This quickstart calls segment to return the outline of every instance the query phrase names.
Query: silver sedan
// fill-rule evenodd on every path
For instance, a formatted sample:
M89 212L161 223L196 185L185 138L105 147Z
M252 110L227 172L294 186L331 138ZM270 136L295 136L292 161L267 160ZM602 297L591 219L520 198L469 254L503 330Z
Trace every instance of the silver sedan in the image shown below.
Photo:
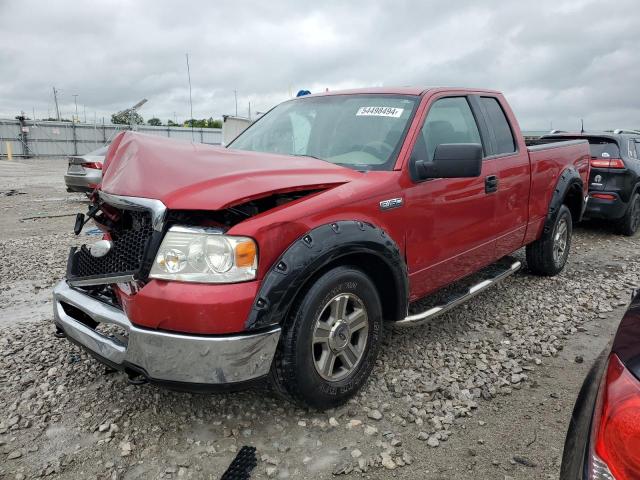
M70 156L68 159L68 169L65 175L65 182L68 192L89 192L95 189L97 185L101 183L102 175L102 168L105 156L109 146L105 146L81 156Z

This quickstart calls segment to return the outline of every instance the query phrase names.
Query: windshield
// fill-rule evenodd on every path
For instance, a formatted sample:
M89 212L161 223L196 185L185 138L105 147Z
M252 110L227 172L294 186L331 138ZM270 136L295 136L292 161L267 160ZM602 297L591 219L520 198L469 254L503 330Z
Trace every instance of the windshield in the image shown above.
M331 95L315 97L303 97L280 104L251 126L228 146L234 149L313 157L358 170L392 170L417 101L416 96L365 95Z

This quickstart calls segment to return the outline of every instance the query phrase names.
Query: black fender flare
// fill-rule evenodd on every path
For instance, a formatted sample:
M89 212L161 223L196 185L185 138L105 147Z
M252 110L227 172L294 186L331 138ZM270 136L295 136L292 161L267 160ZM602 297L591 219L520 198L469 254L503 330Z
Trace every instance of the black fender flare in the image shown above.
M563 204L567 195L572 188L579 188L581 193L581 203L580 214L578 218L573 220L580 221L587 205L584 199L584 187L582 179L579 173L575 167L572 165L563 170L557 181L550 201L545 221L543 233L548 233L553 227L558 211Z
M394 286L393 294L397 299L393 320L403 319L407 312L409 291L408 278L406 264L399 248L384 230L369 223L347 220L318 226L299 238L286 249L265 275L245 325L246 330L254 330L281 323L285 318L297 296L308 280L328 265L334 263L343 257L355 254L373 255L387 267L391 275Z

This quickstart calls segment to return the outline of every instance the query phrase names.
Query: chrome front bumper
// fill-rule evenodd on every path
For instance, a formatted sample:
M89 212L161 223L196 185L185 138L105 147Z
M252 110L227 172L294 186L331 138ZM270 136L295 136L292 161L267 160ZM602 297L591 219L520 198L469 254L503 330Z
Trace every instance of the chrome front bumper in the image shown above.
M153 381L212 385L229 384L246 381L261 377L268 373L281 332L279 327L256 334L216 336L206 336L171 333L140 328L132 324L122 310L100 301L78 290L71 288L64 279L53 289L54 323L73 341L79 344L109 365L143 374ZM128 341L105 335L90 326L85 315L98 324L113 324L128 333Z

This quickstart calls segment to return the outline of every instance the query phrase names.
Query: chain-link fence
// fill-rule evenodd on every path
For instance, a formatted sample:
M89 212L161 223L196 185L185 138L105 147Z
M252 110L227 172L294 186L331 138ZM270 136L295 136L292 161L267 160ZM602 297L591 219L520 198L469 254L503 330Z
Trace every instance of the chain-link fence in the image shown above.
M99 124L86 124L66 122L44 122L28 120L22 121L0 119L0 157L7 157L9 151L15 157L62 157L70 155L82 155L109 143L118 132L129 129L129 125ZM143 133L214 145L222 144L222 129L153 126L141 125L136 127L136 131Z

